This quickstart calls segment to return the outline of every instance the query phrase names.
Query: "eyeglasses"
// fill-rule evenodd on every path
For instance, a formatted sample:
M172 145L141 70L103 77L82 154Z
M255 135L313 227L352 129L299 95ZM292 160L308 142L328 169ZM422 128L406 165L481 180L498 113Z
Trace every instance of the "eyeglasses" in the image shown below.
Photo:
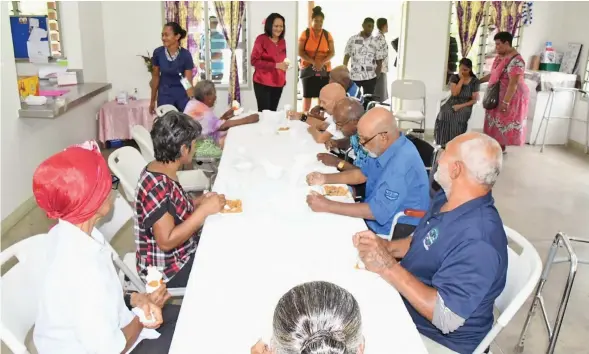
M367 144L376 137L381 134L385 134L389 132L388 131L384 131L376 134L370 138L364 141L359 141L359 143L361 146L365 146Z

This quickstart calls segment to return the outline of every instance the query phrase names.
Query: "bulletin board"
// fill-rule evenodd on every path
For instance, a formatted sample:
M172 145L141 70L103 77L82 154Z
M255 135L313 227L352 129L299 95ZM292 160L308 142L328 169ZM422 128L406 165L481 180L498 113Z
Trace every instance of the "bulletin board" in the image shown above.
M10 16L10 22L12 35L12 39L14 51L14 55L16 59L29 59L27 44L30 32L29 27L29 19L34 18L39 19L39 27L47 31L48 31L48 25L47 16ZM48 37L41 40L44 41L48 41Z

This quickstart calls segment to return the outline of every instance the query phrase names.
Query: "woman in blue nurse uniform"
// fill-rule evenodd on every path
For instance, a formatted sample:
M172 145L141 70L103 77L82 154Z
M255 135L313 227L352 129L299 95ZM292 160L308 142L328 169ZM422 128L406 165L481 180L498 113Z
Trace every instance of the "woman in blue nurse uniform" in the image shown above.
M192 82L194 63L191 54L187 49L180 47L180 41L186 37L187 33L177 22L169 22L163 27L162 34L162 38L163 46L156 48L153 53L152 64L153 64L151 88L151 93L150 112L155 115L155 108L159 106L168 104L174 106L182 113L192 93L192 87L185 89L181 81L183 76L190 84Z

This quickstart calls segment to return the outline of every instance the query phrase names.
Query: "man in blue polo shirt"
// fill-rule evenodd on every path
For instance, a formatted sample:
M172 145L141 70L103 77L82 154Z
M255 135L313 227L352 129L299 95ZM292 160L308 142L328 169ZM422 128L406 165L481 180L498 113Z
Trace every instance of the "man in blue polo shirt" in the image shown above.
M325 212L365 219L368 227L377 234L388 236L391 231L394 238L402 238L410 235L419 221L416 218L402 217L395 229L391 230L392 220L397 213L407 209L426 209L429 204L429 186L427 174L421 158L414 145L398 129L393 114L384 108L374 108L363 115L358 124L359 143L366 151L369 157L360 169L353 169L332 174L312 173L307 176L307 182L311 185L336 184L358 185L366 182L366 197L364 202L355 204L332 201L317 193L313 193L307 197L307 202L314 212Z
M376 273L399 291L414 322L424 341L429 353L472 353L492 327L494 302L504 289L508 262L506 236L501 219L494 205L491 190L500 172L502 164L502 151L497 141L485 135L477 133L468 133L459 136L447 144L434 179L444 188L435 197L430 208L409 239L388 242L379 238L369 231L359 233L354 236L354 243L367 269ZM398 264L396 258L403 258Z

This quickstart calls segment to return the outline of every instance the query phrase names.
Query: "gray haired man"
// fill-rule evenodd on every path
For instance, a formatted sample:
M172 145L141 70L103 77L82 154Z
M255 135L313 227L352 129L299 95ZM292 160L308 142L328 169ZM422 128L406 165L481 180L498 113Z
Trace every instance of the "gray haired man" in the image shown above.
M498 143L491 137L478 133L467 133L457 137L448 143L441 157L435 179L444 188L434 198L428 211L415 230L412 237L391 242L378 238L370 230L354 235L354 242L367 269L376 273L399 291L412 318L425 343L429 353L472 353L493 326L493 303L504 289L508 264L507 251L507 240L501 219L495 207L491 190L502 168L502 151ZM399 263L395 258L403 258Z

